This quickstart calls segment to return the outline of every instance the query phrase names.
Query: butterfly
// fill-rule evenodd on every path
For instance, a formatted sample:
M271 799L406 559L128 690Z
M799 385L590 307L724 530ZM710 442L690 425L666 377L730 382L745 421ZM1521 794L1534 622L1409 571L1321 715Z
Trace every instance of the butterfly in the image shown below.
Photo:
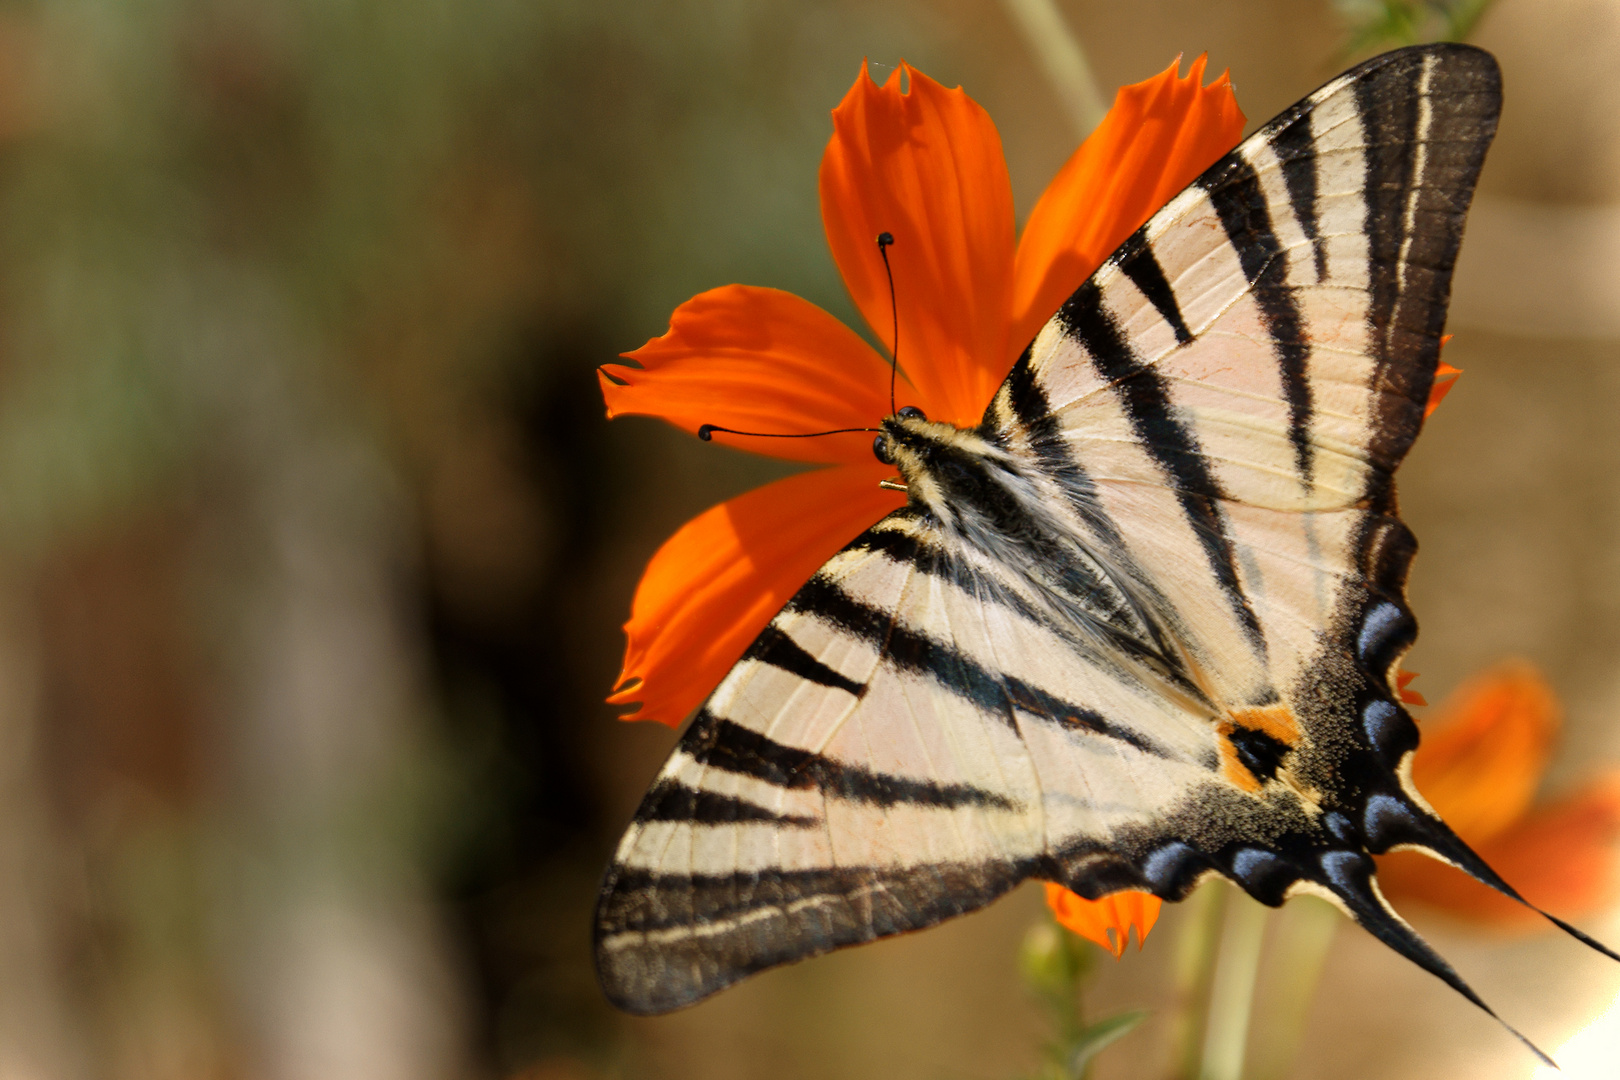
M1029 878L1055 881L1090 899L1133 888L1178 901L1209 876L1223 876L1268 906L1305 892L1329 899L1374 936L1491 1011L1381 897L1372 856L1403 847L1425 851L1516 899L1518 895L1440 820L1410 782L1418 734L1393 681L1417 630L1405 591L1416 540L1399 517L1393 476L1423 423L1468 205L1500 112L1500 72L1487 52L1447 43L1389 52L1342 74L1259 129L1151 217L1065 302L1020 356L976 427L959 427L904 408L882 420L875 451L896 469L908 501L843 548L795 594L703 704L636 812L603 882L594 926L598 975L610 1000L632 1013L659 1013L691 1003L765 968L922 927L983 906ZM1594 948L1616 955L1556 918L1552 921Z

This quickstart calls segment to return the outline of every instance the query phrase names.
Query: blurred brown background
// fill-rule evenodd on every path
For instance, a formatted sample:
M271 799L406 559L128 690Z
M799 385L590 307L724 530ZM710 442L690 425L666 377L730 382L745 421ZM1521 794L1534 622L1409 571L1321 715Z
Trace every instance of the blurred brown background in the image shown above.
M631 1021L601 1003L588 965L589 905L611 846L674 736L664 728L619 724L605 705L633 584L656 544L696 511L777 473L777 466L697 443L648 420L606 425L592 369L664 329L669 311L697 290L732 281L784 287L854 320L822 239L814 180L829 115L866 56L966 86L999 123L1022 212L1075 145L1074 129L1002 2L990 0L55 0L0 5L0 1080L345 1080L848 1077L1004 1080L1032 1067L1044 1029L1012 962L1039 900L1029 891L949 927L775 972L675 1017ZM1570 706L1552 789L1620 752L1620 298L1620 0L1499 0L1472 37L1501 58L1509 101L1459 271L1449 360L1467 371L1403 471L1403 504L1424 545L1412 586L1424 632L1410 663L1431 699L1504 654L1541 663ZM1208 51L1256 125L1334 73L1346 35L1342 11L1316 0L1061 0L1104 88L1149 77L1177 54ZM1458 996L1350 929L1332 952L1295 1077L1529 1076L1530 1057ZM1553 937L1498 941L1413 913L1489 1000L1544 1045L1556 1046L1620 991L1617 969ZM1102 1077L1158 1076L1177 913L1169 911L1145 950L1107 968L1092 1002L1159 1010L1103 1060Z

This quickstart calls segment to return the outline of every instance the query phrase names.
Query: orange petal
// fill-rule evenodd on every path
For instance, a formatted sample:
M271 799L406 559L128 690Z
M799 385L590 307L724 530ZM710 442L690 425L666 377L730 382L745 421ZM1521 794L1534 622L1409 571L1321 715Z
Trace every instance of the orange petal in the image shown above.
M1478 848L1478 853L1531 903L1559 917L1575 918L1610 905L1620 894L1620 789L1620 773L1610 773L1573 796L1537 809ZM1462 916L1509 927L1534 928L1547 925L1535 913L1444 864L1413 853L1402 853L1380 860L1379 878L1388 896L1417 900Z
M641 706L624 719L653 720L675 727L702 702L768 622L807 579L840 548L905 501L903 495L876 486L894 471L874 461L804 473L778 481L712 508L683 526L651 559L633 598L625 662L609 704Z
M1413 762L1413 778L1419 791L1464 840L1476 847L1497 835L1521 817L1530 806L1560 724L1560 707L1551 689L1537 670L1525 662L1510 662L1480 674L1450 695L1424 727L1423 738Z
M1413 672L1397 671L1397 693L1401 702L1409 705L1424 706L1428 704L1424 696L1419 692L1407 688L1420 674Z
M1030 214L1017 253L1011 346L1020 351L1075 289L1133 232L1155 212L1238 142L1245 122L1225 73L1207 87L1201 86L1206 57L1197 58L1185 78L1178 78L1180 58L1156 77L1120 89L1108 114L1057 174Z
M917 402L932 419L975 425L1013 362L1007 338L1015 233L1012 196L998 133L985 111L960 89L948 90L903 63L881 88L871 80L865 66L833 115L835 131L822 160L820 178L822 214L830 248L853 298L880 341L892 345L894 329L888 280L875 238L886 231L895 239L888 251L899 319L899 358L920 393ZM902 70L909 79L909 91L900 92Z
M658 416L691 433L705 423L742 430L788 434L873 426L889 412L889 366L858 335L822 309L788 292L733 284L702 293L675 309L668 332L626 356L643 366L606 365L598 372L609 416L642 415ZM781 458L832 463L863 464L873 462L871 433L855 433L803 439L751 438L715 433L714 441Z
M1139 950L1158 917L1162 904L1158 897L1148 893L1131 890L1114 893L1095 901L1086 899L1062 886L1048 882L1045 886L1046 901L1058 922L1066 928L1111 952L1117 959L1121 956L1129 939L1131 926L1136 927Z
M1425 410L1425 418L1432 414L1454 387L1462 370L1442 361L1438 364ZM1446 335L1442 342L1449 339L1451 335Z

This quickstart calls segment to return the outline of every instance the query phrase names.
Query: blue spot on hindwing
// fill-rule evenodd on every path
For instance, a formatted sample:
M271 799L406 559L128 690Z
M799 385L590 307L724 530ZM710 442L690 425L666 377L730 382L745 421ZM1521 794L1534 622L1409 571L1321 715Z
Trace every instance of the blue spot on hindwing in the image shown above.
M1341 890L1353 893L1361 891L1369 868L1370 858L1358 852L1340 850L1323 852L1319 857L1319 862L1329 882Z
M1387 662L1386 651L1390 644L1410 628L1411 620L1397 605L1388 601L1381 601L1366 613L1357 640L1357 652L1362 661L1375 669Z
M1197 857L1198 853L1191 845L1180 841L1172 841L1152 853L1142 864L1142 873L1157 891L1168 886L1180 876L1188 861Z
M1418 733L1416 727L1397 705L1384 697L1367 701L1362 710L1362 725L1370 746L1392 765L1404 754L1417 746Z
M1329 832L1342 843L1349 844L1355 839L1353 823L1339 811L1332 811L1324 815L1323 823Z
M1256 848L1242 848L1231 861L1234 875L1242 881L1254 880L1259 874L1268 870L1278 861L1278 857L1268 850Z
M1397 733L1396 727L1400 718L1398 711L1392 702L1382 699L1375 699L1367 703L1363 708L1362 717L1364 730L1371 745L1378 750L1386 750Z

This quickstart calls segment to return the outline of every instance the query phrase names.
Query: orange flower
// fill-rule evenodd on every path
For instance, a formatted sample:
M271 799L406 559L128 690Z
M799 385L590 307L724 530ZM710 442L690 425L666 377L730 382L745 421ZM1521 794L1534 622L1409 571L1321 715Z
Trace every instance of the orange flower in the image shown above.
M1202 56L1180 77L1179 60L1153 79L1120 89L1110 113L1059 172L1033 209L1021 239L1016 240L1012 197L998 133L984 110L960 89L948 90L903 63L880 88L863 69L837 109L819 180L823 220L833 257L860 312L881 342L891 343L897 321L901 361L896 403L918 406L932 419L975 425L1021 350L1057 308L1133 230L1235 144L1245 125L1225 73L1206 88ZM791 595L835 552L904 501L877 484L894 472L873 458L869 432L795 440L716 433L714 440L760 453L832 466L784 479L710 509L682 527L652 558L632 601L625 660L610 703L632 707L626 717L677 725L702 701ZM703 425L782 434L875 426L890 410L888 362L848 328L814 305L781 291L733 284L701 294L676 310L667 333L626 356L640 366L607 365L599 373L609 416L655 415L693 434ZM1064 912L1096 911L1060 920L1118 953L1132 924L1143 937L1158 913L1158 899L1138 893L1092 902L1058 889ZM875 237L890 233L895 303Z
M1110 114L1066 163L1036 205L1016 245L1011 190L996 129L980 105L903 64L879 88L863 69L838 109L819 175L823 218L832 253L857 306L880 340L889 342L897 314L902 362L897 401L966 427L976 423L1020 351L1068 295L1149 215L1235 144L1244 122L1225 74L1204 88L1202 56L1182 79L1176 63L1153 79L1120 89ZM834 467L788 478L716 507L689 522L654 555L633 599L625 661L610 704L640 706L627 717L677 725L697 706L796 589L843 545L904 501L876 484L894 471L873 459L870 434L852 433L797 441L715 434L713 440L761 453ZM656 415L693 434L704 424L782 434L874 425L890 411L888 362L828 313L789 293L733 284L701 294L675 310L668 333L625 355L641 366L606 365L599 374L609 416ZM893 235L894 311L875 237L882 231Z
M1412 765L1415 786L1461 837L1533 904L1566 919L1587 913L1620 897L1616 841L1620 839L1620 771L1609 771L1562 799L1536 805L1535 793L1561 723L1559 703L1539 672L1523 662L1503 664L1478 676L1452 694L1428 723ZM1413 853L1398 853L1380 859L1379 880L1391 899L1413 899L1461 916L1506 928L1531 928L1542 923L1533 912L1443 864Z
M1131 928L1135 926L1139 950L1158 917L1163 904L1157 897L1145 892L1130 890L1115 893L1095 901L1089 901L1060 885L1045 883L1045 900L1059 924L1111 952L1117 959L1121 957L1128 942Z

